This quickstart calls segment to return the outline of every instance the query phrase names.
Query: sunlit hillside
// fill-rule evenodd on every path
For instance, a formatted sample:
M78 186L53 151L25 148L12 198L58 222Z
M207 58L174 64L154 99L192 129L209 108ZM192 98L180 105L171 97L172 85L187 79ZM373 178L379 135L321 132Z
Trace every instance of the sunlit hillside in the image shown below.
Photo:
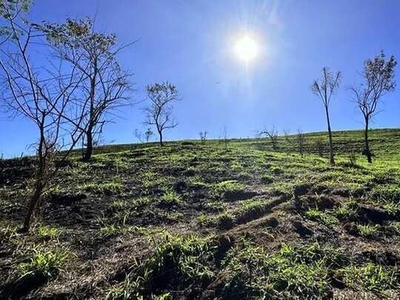
M337 165L329 167L327 156L327 138L325 133L313 133L302 136L300 145L298 134L278 137L274 150L270 139L217 140L169 142L162 148L156 143L99 147L94 150L93 160L82 163L79 150L60 166L60 174L40 204L36 222L29 235L16 232L23 222L27 198L30 194L35 161L33 157L0 161L0 298L69 299L325 299L379 299L385 297L397 300L400 286L400 204L400 129L371 130L371 145L374 163L368 164L362 153L362 131L333 132Z

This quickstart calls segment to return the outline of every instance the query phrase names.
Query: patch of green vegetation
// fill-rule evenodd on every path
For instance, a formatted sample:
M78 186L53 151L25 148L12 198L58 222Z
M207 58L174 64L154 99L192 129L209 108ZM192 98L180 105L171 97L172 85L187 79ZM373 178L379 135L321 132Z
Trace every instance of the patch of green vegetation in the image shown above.
M378 233L380 226L376 224L375 225L367 224L357 224L357 229L359 234L364 237L369 238L375 237L379 234Z
M396 289L400 288L400 280L399 271L398 267L385 267L371 263L366 264L361 266L356 266L352 265L342 269L339 272L343 274L343 279L345 284L351 287L356 288L361 287L365 290L374 292L379 293L389 289Z
M296 185L292 182L280 181L275 181L270 185L271 191L272 193L276 195L291 195L293 192L293 187Z
M388 201L383 201L383 207L390 215L395 216L399 214L400 212L400 202Z
M25 274L34 272L39 273L43 275L47 278L51 278L57 275L64 266L66 261L69 256L69 252L65 251L60 251L54 252L50 251L44 252L40 251L36 251L30 261L26 263L22 263L18 266L20 273Z
M240 206L234 213L238 224L245 223L252 220L262 216L264 214L265 214L269 207L269 203L264 199L258 199L256 200L251 200L243 201L240 205Z
M241 180L248 180L252 178L249 172L247 171L242 171L238 173L237 177Z
M48 239L56 238L59 236L60 232L61 231L57 228L46 226L38 226L36 229L37 235L42 238L50 238Z
M79 189L96 194L105 195L110 195L117 194L121 191L122 187L122 184L117 182L113 182L109 183L88 183L78 187Z
M163 148L153 143L98 147L93 162L83 163L77 151L72 164L60 169L60 178L49 195L53 199L45 207L46 213L42 228L35 226L32 235L22 235L15 230L24 211L20 201L29 196L33 184L23 166L10 164L8 160L2 161L0 196L0 242L11 254L10 267L3 268L5 274L0 273L0 281L12 279L20 259L28 254L29 249L45 247L52 250L60 246L59 236L61 228L67 228L62 235L62 243L71 247L79 254L77 263L67 268L68 274L61 276L55 285L49 283L44 290L51 291L66 279L77 274L93 279L98 268L77 269L77 265L86 265L93 252L105 254L95 262L107 261L116 255L134 255L134 264L127 267L128 277L120 276L111 282L102 281L91 286L101 298L121 299L197 299L208 296L218 299L330 299L335 288L374 291L396 288L398 280L386 285L388 274L398 278L398 270L382 265L383 272L363 265L371 260L365 255L352 257L354 249L369 242L365 238L382 237L381 250L396 251L400 232L400 222L394 221L399 213L400 155L392 143L399 144L400 130L371 131L371 144L376 155L373 164L366 163L364 157L358 155L357 165L349 164L348 149L360 154L363 146L361 132L334 132L336 166L328 166L327 149L319 156L315 149L315 139L327 139L326 133L307 134L303 156L297 154L295 135L286 140L279 136L279 151L272 151L269 141L247 139L229 140L229 150L219 141L207 141L167 142ZM332 227L340 222L342 228L352 235L352 242L342 250L314 244L316 238L326 241L332 238L322 224ZM299 214L316 221L308 238L284 229L294 227ZM387 219L381 227L373 225L376 220L368 220L375 210ZM79 190L92 194L87 201L79 201L67 194L75 194ZM197 230L202 235L194 237L164 233L168 230L190 233ZM348 235L334 235L335 247L348 241ZM118 254L110 244L122 242L130 247L118 247ZM110 270L105 276L114 279L114 274L126 269ZM291 242L293 246L283 245L277 250L280 241ZM289 198L297 200L283 205L278 205ZM304 231L312 227L307 220ZM31 293L41 296L41 289ZM84 298L88 295L79 294L76 298ZM262 218L270 212L273 217ZM366 277L375 278L371 284ZM219 242L224 237L230 242ZM356 274L358 265L363 270ZM76 286L67 284L72 291ZM77 291L89 288L85 285ZM259 195L267 195L265 200Z
M390 227L392 227L397 234L400 235L400 221L395 221L390 223Z
M168 190L161 196L159 204L164 207L171 207L180 205L182 202L181 196L176 193L176 192L172 190Z
M204 182L203 181L202 177L198 176L194 176L189 178L189 184L192 188L197 189L201 189L210 187L208 186L210 185Z
M283 243L279 252L271 255L259 246L250 244L246 242L243 246L237 247L230 251L224 262L226 266L228 276L227 283L224 287L223 294L227 297L234 295L234 299L296 299L300 298L305 299L321 299L328 298L331 294L329 283L329 268L337 268L347 264L347 260L343 255L340 250L329 247L323 247L316 243L304 248L295 248Z
M324 212L319 210L315 208L312 208L305 212L306 217L310 219L315 221L319 221L325 225L328 226L335 225L339 223L339 221L337 217L330 213Z
M151 256L143 262L138 264L137 270L133 272L129 275L130 283L121 290L119 294L124 294L135 295L137 299L141 297L146 298L150 295L163 298L167 293L164 289L168 288L169 284L173 283L180 287L185 287L191 284L200 284L209 283L214 274L212 266L217 245L209 240L193 235L182 236L165 233L159 238L152 238L152 249L154 249ZM139 285L135 282L140 278Z
M334 210L334 213L338 219L343 220L354 220L357 216L357 202L354 200L350 200L341 205Z
M227 193L235 193L244 191L244 185L234 180L228 180L226 181L225 181L214 184L213 189L214 192L216 196L222 197Z
M210 201L205 204L205 208L215 212L220 212L226 209L226 203L219 201Z
M229 229L233 227L234 225L234 219L232 215L226 212L226 213L221 214L216 217L216 227L219 229Z
M377 200L382 199L387 201L396 202L400 201L400 188L398 184L398 183L394 184L385 184L376 186L373 190L372 196L373 195Z
M229 229L233 227L235 222L234 217L233 215L227 212L216 215L212 216L210 216L203 214L199 215L197 219L197 224L201 227L215 227L219 229L225 230Z

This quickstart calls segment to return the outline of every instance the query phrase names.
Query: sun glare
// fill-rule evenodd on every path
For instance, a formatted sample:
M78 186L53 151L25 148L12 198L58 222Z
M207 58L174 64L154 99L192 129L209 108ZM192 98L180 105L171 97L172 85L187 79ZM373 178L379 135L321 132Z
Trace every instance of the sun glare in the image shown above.
M252 37L248 35L245 35L240 37L235 41L234 50L236 56L247 63L254 60L257 57L259 50L258 46L256 42Z

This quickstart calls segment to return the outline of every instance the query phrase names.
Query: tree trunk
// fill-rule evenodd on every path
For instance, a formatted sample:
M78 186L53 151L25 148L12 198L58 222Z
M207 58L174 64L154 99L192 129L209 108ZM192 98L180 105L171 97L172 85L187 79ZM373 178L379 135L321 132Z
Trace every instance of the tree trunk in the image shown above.
M330 121L328 108L327 106L325 107L326 113L327 122L328 128L329 142L330 154L329 152L330 165L335 165L333 149L333 146L332 135Z
M92 126L89 126L88 130L86 134L86 144L87 142L85 154L83 159L85 160L83 161L89 161L91 158L93 151L93 141Z
M93 76L90 81L90 88L91 86L90 95L90 102L89 121L87 130L86 135L86 139L87 145L85 155L83 159L84 161L88 161L91 159L93 151L93 131L96 124L95 111L95 99L97 71L98 71L97 66L97 61L95 61L95 64L93 68Z
M36 209L36 207L41 197L43 190L43 186L41 183L37 183L34 194L31 196L29 204L27 214L25 217L23 226L20 232L24 233L29 232L33 215Z
M41 132L38 151L37 156L38 154L38 159L39 167L36 176L35 189L33 194L30 199L29 205L28 206L28 210L24 220L23 226L20 231L24 233L29 232L31 224L32 217L35 211L37 205L41 197L46 183L45 179L46 173L48 166L47 167L48 159L48 152L44 149L45 147L44 122L44 114L42 117L42 124L40 128L40 134Z
M162 131L158 131L159 133L159 138L160 146L163 146L163 138Z
M372 156L370 151L369 142L368 134L369 126L369 120L367 116L365 119L365 129L364 133L365 143L365 154L367 158L368 162L368 163L372 163Z

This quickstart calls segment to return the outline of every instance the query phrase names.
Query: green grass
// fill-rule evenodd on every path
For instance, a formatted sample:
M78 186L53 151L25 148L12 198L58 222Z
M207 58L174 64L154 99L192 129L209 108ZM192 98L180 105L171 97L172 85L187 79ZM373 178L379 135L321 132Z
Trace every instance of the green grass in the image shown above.
M371 263L360 266L350 266L339 271L344 275L344 282L349 286L355 288L361 286L362 289L379 293L389 289L396 289L400 288L399 273L399 269L396 267L385 267Z
M55 252L49 251L44 252L40 251L35 251L35 254L31 257L29 262L25 263L21 263L19 266L19 271L24 275L28 273L36 272L41 274L49 278L56 276L59 272L65 265L66 261L70 254L66 251L59 251Z
M359 234L364 237L369 238L377 237L379 230L379 225L363 224L358 224L357 227Z
M332 214L328 214L330 213L323 212L317 209L313 209L308 210L305 215L309 218L309 219L319 221L324 224L328 226L338 224L339 222L339 220Z
M46 238L56 238L59 236L60 232L61 231L57 228L46 226L40 226L36 228L37 234L39 237Z
M122 183L112 182L110 183L88 183L78 187L78 189L82 190L96 194L105 195L112 195L118 193L119 193L122 188Z
M164 193L165 194L161 196L160 201L159 203L164 207L169 207L178 206L182 202L181 198L175 191L169 190L168 191Z
M93 161L81 162L79 152L74 153L68 166L60 169L60 176L41 202L38 223L28 235L19 234L17 228L21 225L31 188L34 158L1 160L0 213L0 255L4 255L5 263L0 268L0 286L13 285L22 275L39 272L50 278L58 278L33 291L31 295L48 299L69 295L76 298L96 297L100 299L233 299L331 299L334 293L365 292L384 295L399 288L399 270L392 264L398 259L400 235L399 215L400 211L400 129L371 130L371 146L375 155L373 164L368 164L361 154L363 143L361 131L333 132L336 166L328 166L327 133L305 134L305 147L303 156L298 153L295 136L279 137L278 150L274 152L268 139L231 139L227 148L219 140L166 142L163 148L154 143L131 145L113 145L96 148ZM73 198L78 193L86 195L85 200Z

